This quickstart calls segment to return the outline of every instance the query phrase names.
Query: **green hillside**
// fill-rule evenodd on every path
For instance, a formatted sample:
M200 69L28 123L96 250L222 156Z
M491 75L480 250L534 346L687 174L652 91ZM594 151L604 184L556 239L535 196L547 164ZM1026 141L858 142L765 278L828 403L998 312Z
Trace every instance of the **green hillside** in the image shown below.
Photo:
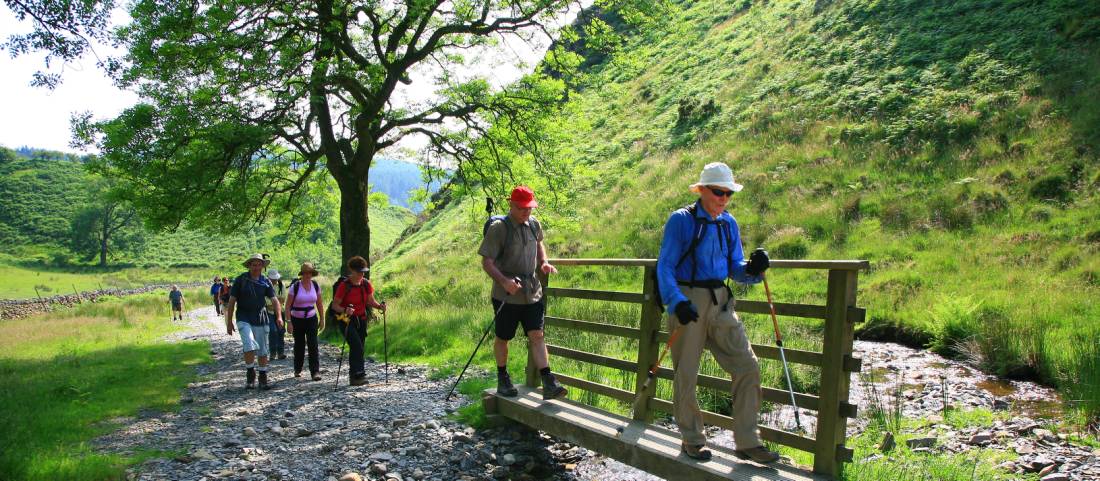
M146 230L137 219L129 232L134 241L125 249L111 249L107 268L95 266L96 253L74 249L73 221L85 207L96 202L103 193L90 187L101 179L85 170L82 157L56 152L25 149L17 152L0 146L0 231L0 268L6 281L0 289L0 299L34 297L36 286L42 295L109 287L127 287L154 282L204 280L215 274L228 275L237 271L243 258L253 252L269 252L279 269L296 269L302 260L311 260L327 272L335 272L341 264L340 255L337 193L331 182L317 184L311 192L309 204L292 213L276 211L265 224L230 233L207 232L182 227L173 232L155 232ZM372 194L372 257L379 257L414 220L414 214L403 206L391 205L384 194ZM236 228L226 225L226 232Z
M869 320L858 328L863 338L893 339L971 360L997 374L1034 378L1057 386L1095 418L1100 410L1100 234L1100 127L1100 3L1089 1L976 1L935 2L887 0L732 2L707 0L675 3L659 24L636 27L605 61L591 68L555 123L556 154L568 160L572 170L567 187L545 197L537 214L546 229L551 257L655 257L668 212L693 200L687 189L707 162L726 161L746 188L733 198L730 209L742 226L746 249L764 244L776 258L868 259L873 270L860 276L860 305L867 307ZM484 216L473 198L444 207L379 267L382 293L396 298L413 326L389 328L401 355L461 363L488 318L488 283L475 254ZM553 280L556 285L640 290L640 271L568 268ZM822 301L825 283L820 274L778 270L770 277L776 296L784 302ZM635 310L563 302L550 308L562 315L606 322L633 322ZM811 348L820 344L820 324L784 319L793 346ZM444 346L412 340L434 330L460 336ZM755 341L767 343L769 323L746 315ZM815 391L816 373L798 368L795 383ZM550 331L554 344L592 343ZM529 173L523 180L545 194L546 180ZM778 385L778 369L768 363L764 383ZM611 354L624 346L578 345ZM761 287L740 293L748 298L763 299Z

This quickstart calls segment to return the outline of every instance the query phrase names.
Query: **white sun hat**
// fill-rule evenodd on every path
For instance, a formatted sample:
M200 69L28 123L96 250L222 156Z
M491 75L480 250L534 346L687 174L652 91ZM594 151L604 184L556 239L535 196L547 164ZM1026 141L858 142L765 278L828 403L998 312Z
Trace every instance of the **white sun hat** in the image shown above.
M706 165L701 172L699 180L697 183L691 185L690 188L693 192L699 192L699 188L705 186L712 186L724 188L737 193L743 189L743 185L735 183L731 169L726 164L719 162L715 162Z
M281 279L281 275L277 269L269 269L267 275L268 278L272 280L277 280Z

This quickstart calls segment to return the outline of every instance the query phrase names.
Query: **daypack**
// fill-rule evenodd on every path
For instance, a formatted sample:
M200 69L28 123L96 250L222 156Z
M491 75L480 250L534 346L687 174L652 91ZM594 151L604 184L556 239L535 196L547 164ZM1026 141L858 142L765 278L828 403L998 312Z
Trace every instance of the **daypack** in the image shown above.
M350 290L355 287L349 282L346 276L341 275L332 286L332 296L326 310L326 319L337 319L335 311L333 310L333 306L336 299L336 295L338 288L341 283L346 283L349 289L345 291L344 296L346 297ZM366 284L364 284L360 287L366 290ZM367 312L369 317L371 311L368 308ZM366 283L370 281L365 280Z
M698 203L694 202L678 210L685 210L693 220L694 224L692 240L688 248L679 259L674 268L676 271L690 256L692 260L692 269L691 282L695 281L697 261L695 254L696 249L709 230L706 226L718 224L718 233L720 237L725 232L727 259L728 266L732 264L733 240L731 224L724 220L711 220L707 218L701 218L696 215ZM665 307L662 302L662 297L659 291L659 285L654 278L656 290L655 302L663 311ZM656 269L653 274L656 276Z
M486 211L489 216L483 225L483 237L486 235L489 228L493 223L499 221L504 223L506 230L505 246L510 244L512 239L514 229L511 222L507 222L508 215L492 215L493 206L493 202L491 198L487 198ZM538 235L541 230L541 224L532 216L527 224L536 240L538 239ZM499 261L505 252L503 248L494 260Z
M297 300L299 289L300 283L300 279L295 279L291 285L290 290L295 298ZM314 306L304 307L300 307L288 306L289 310L294 311L305 312L309 312ZM319 286L316 281L311 279L311 282L314 292L319 292Z

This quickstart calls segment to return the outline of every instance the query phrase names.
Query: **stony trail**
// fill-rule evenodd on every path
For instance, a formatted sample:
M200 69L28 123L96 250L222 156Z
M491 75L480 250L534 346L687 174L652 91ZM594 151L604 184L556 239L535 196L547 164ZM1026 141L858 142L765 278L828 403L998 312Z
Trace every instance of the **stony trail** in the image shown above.
M178 412L147 413L138 419L124 420L125 428L97 440L97 445L104 451L127 453L151 448L180 453L172 458L150 460L129 470L128 479L153 480L336 480L351 472L375 480L534 479L576 480L563 464L582 459L587 452L520 427L475 431L446 417L467 400L458 395L448 402L441 401L450 386L450 379L429 380L427 368L391 364L387 384L383 363L367 363L368 386L347 387L346 359L339 388L333 391L340 346L321 344L322 382L293 377L292 358L273 361L270 374L273 385L271 391L244 390L244 374L238 335L229 336L211 306L187 313L185 330L171 335L167 340L209 340L214 363L200 367L200 379L187 386Z
M347 386L345 364L340 388L332 389L340 347L322 343L322 382L293 377L291 359L272 361L270 391L246 390L238 337L225 334L223 322L210 307L188 312L185 329L166 340L209 340L214 363L200 368L200 378L185 389L179 413L149 413L124 422L125 428L96 441L103 451L128 453L153 447L180 454L172 458L150 460L128 471L130 480L213 480L218 479L337 480L351 472L373 480L533 479L576 480L657 480L661 479L597 454L519 426L478 431L450 420L447 416L469 400L456 395L450 402L441 401L453 379L430 380L425 367L391 364L387 384L383 363L367 363L368 386L354 388ZM1015 451L1021 458L1001 466L1008 472L1039 473L1047 481L1100 479L1100 451L1072 444L1043 428L1044 417L1059 416L1055 392L1030 383L1002 382L960 363L896 344L859 342L856 354L863 358L864 374L852 378L852 400L859 405L861 418L850 424L850 435L863 430L871 405L890 409L894 400L900 401L904 417L926 419L925 441L932 452L968 452L981 448ZM945 389L951 406L1008 409L1019 415L986 429L953 430L940 419ZM780 408L761 417L764 424L791 429L794 421L789 409ZM711 442L733 448L729 432L711 428ZM815 421L810 411L801 411L803 423L812 429Z

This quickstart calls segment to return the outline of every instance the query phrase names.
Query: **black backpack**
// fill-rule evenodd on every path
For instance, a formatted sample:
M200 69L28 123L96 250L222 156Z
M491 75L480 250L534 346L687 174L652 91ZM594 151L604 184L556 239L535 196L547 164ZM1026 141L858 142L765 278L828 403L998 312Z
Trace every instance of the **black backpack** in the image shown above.
M493 206L493 202L492 198L486 198L486 212L489 216L483 225L483 237L486 235L489 228L492 224L499 221L504 223L506 231L505 245L511 244L514 229L511 223L507 221L508 215L492 215ZM541 224L532 216L527 223L536 241L538 238L538 234L541 230ZM495 259L499 261L505 251L502 249Z
M348 290L343 294L346 296L354 286L349 283L347 276L341 275L332 285L332 292L330 301L326 309L326 319L336 319L334 310L333 309L334 302L336 298L337 289L341 283L346 283ZM367 312L368 318L371 312L368 308ZM365 280L368 285L369 281ZM366 288L365 284L362 288Z
M289 290L290 290L292 294L296 299L298 296L299 288L301 280L296 277L292 282ZM303 308L297 308L293 306L288 306L289 311L298 311L307 312L313 308L312 306ZM312 284L314 292L319 292L319 286L316 281L311 279ZM328 314L326 311L326 315Z
M694 282L697 263L695 252L707 232L709 225L717 225L720 243L723 231L725 235L727 258L727 262L732 265L732 227L730 223L724 220L712 220L696 216L698 202L694 202L676 211L683 210L694 220L693 238L688 248L679 259L674 269L678 269L690 256L692 263L692 272L691 281ZM655 301L664 311L664 306L662 302L658 284L654 278L654 286L657 286L656 291ZM656 276L656 269L653 274Z

